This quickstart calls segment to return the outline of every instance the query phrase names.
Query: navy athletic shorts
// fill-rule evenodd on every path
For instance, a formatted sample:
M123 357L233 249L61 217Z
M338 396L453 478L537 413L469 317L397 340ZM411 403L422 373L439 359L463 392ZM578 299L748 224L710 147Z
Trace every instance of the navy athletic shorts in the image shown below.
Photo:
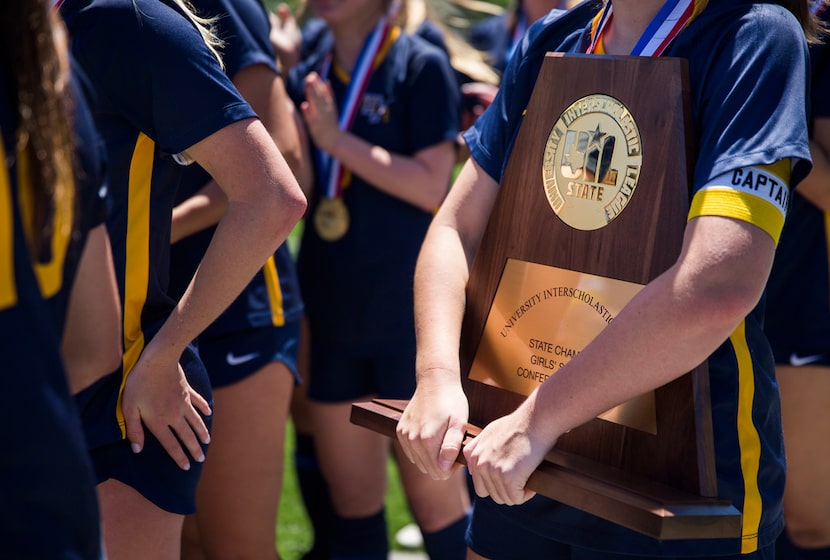
M217 337L206 338L200 337L198 343L199 353L210 378L212 387L219 388L239 381L251 375L267 364L276 361L284 363L294 375L296 383L300 383L297 365L300 325L300 320L298 319L279 327L273 326L249 329Z

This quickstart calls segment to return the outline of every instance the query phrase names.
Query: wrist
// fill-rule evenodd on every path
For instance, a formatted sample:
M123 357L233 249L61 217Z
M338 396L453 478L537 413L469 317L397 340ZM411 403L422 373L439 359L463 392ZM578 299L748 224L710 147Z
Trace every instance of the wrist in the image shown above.
M345 132L340 130L339 128L335 128L335 131L327 136L324 141L325 145L320 145L320 149L321 149L335 159L341 159L338 150L342 142Z

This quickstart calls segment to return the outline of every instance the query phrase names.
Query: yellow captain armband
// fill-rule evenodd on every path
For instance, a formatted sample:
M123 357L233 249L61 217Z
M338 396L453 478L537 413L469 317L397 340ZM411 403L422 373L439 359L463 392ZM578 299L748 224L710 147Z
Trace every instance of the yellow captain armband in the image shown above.
M711 180L694 194L689 212L688 219L703 216L720 216L734 218L754 224L769 234L777 244L781 234L789 205L791 168L791 160L787 158L772 164L742 167L723 174Z

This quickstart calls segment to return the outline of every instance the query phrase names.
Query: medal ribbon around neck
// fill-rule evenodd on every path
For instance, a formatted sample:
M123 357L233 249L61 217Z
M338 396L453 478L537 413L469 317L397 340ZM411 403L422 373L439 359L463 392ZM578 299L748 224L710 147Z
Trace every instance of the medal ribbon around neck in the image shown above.
M383 47L391 31L392 27L388 17L383 16L378 22L372 32L365 41L357 60L347 88L346 96L339 114L338 126L341 131L349 130L355 118L360 101L371 77L376 57ZM340 194L343 168L339 160L331 158L328 154L318 150L319 166L325 179L323 183L324 196L328 198L337 198ZM325 81L328 77L333 55L329 53L323 63L321 70L321 76Z
M824 0L811 0L810 4L810 8L812 15L816 16L820 15L824 10L826 6Z
M660 56L683 29L706 7L708 0L667 0L646 28L630 54L634 56ZM596 52L597 45L613 15L613 3L609 0L603 10L595 19L592 25L592 41L586 53L590 54Z

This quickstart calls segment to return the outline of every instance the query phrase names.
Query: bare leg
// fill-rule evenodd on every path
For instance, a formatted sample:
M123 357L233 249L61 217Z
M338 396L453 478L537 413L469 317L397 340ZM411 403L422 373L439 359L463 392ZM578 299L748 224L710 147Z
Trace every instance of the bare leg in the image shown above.
M416 521L423 532L434 532L440 530L457 521L466 514L470 505L469 494L462 469L457 469L451 478L445 481L436 481L420 472L416 466L407 459L396 441L394 447L402 483L411 509Z
M111 479L98 485L97 490L100 504L105 546L107 557L113 560L145 560L149 558L156 560L177 560L180 555L180 546L183 516L162 510L145 498L134 489L119 481Z
M796 546L804 548L817 548L830 547L830 476L826 473L830 459L830 367L795 367L781 366L776 371L780 386L788 470L784 502L785 519L790 539Z
M321 467L329 486L333 504L337 513L343 517L351 518L364 517L375 514L383 507L387 485L386 472L389 448L389 438L353 424L349 420L351 408L351 403L324 404L313 401L311 409L314 420L314 434L317 452Z
M225 558L275 560L278 556L276 551L275 530L282 487L285 426L295 378L283 363L273 361L242 381L214 390L214 415L211 446L197 490L197 532L188 525L185 542L188 550L194 536L200 542L205 558Z
M186 515L184 520L182 532L181 555L181 560L205 560L206 557L202 547L199 531L197 516L193 514L191 515Z

